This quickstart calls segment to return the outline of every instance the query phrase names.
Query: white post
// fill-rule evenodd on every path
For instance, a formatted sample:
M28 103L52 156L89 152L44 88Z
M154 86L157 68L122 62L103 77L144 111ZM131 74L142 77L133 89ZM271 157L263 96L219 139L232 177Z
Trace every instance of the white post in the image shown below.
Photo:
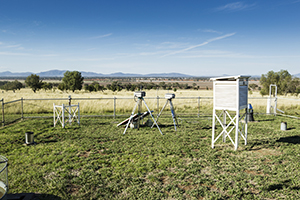
M240 80L238 79L236 79L236 122L235 127L236 125L235 134L235 150L239 149L238 148L239 138L239 122L240 118L239 113L240 104L239 99L240 92L239 91Z
M215 81L213 81L213 115L212 130L212 148L214 148L215 132L215 120L216 116L215 101L216 101L215 94L215 87L216 89L215 85Z
M266 114L270 114L271 112L271 96L269 96L267 100L267 105Z
M78 123L80 126L80 111L79 102L78 105Z
M65 108L63 103L62 106L62 128L66 127L65 126L65 117L64 112L65 114Z
M55 107L55 103L53 103L53 114L54 124L54 128L56 124L55 122L56 116L55 110L56 108Z
M215 136L214 138L215 134L215 122L216 112L214 108L213 110L213 116L212 131L212 148L214 148L214 144Z
M223 115L223 125L225 128L226 124L226 114L225 110L222 111ZM226 134L224 130L223 137L223 142L226 142Z
M240 110L236 111L236 122L235 137L235 144L234 147L235 145L235 149L236 151L238 147L239 137L239 111Z

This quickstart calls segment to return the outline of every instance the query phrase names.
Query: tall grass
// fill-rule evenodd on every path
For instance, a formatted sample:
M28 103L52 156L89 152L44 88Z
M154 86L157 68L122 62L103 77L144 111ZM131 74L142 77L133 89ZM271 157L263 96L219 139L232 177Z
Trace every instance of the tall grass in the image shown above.
M124 91L116 92L109 91L99 92L88 92L84 91L68 92L62 92L58 90L48 91L39 90L35 93L29 89L22 89L15 92L9 91L0 93L0 99L3 98L5 103L6 102L22 98L24 99L23 113L27 114L44 113L53 113L53 103L57 105L68 104L68 97L70 94L73 99L72 104L80 103L80 110L82 113L93 114L99 114L112 113L114 110L114 102L113 98L116 97L116 113L126 113L131 112L135 104L133 97L133 92ZM199 107L201 113L212 113L213 104L212 99L200 99L200 106L198 100L199 99L179 99L182 97L213 97L213 90L177 90L176 92L165 90L146 90L146 95L145 100L150 109L158 113L166 102L164 98L165 93L175 93L176 97L172 100L177 112L189 112L198 113ZM300 101L289 99L292 97L279 96L278 103L278 108L291 114L297 114L295 110L300 109ZM254 108L254 112L264 113L266 111L267 99L251 99L250 97L249 102ZM17 106L8 106L4 109L6 113L21 113L21 102L13 104ZM51 98L65 98L65 100L28 100L31 99L49 99ZM258 92L254 92L248 96L251 97L262 97ZM161 97L158 102L159 106L157 109L157 96ZM86 98L86 100L73 100L77 98ZM96 100L89 100L89 98L100 98ZM165 108L168 110L169 106Z

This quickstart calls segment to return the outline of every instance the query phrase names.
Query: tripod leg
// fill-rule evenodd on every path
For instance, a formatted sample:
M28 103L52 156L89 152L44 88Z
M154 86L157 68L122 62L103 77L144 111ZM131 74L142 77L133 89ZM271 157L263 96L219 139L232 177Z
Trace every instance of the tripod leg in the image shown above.
M132 120L132 118L134 114L136 108L140 100L138 100L133 110L129 120L123 133L123 136L125 134L128 128L128 127Z
M166 102L162 109L158 115L156 119L156 122L158 122L158 119L161 114L166 106L168 102L167 100ZM154 127L154 123L151 127L152 129Z
M144 103L152 118L154 122L154 123L157 127L161 134L162 136L163 134L160 129L157 123L156 122L156 121L153 116L151 112L144 99L142 99Z
M138 106L138 119L137 124L138 122L137 127L139 131L140 125L140 119L141 111L142 103L139 98L138 103L139 101Z
M168 100L170 105L172 117L174 125L175 131L177 131L176 125L177 123L178 125L176 116L173 105L171 100Z

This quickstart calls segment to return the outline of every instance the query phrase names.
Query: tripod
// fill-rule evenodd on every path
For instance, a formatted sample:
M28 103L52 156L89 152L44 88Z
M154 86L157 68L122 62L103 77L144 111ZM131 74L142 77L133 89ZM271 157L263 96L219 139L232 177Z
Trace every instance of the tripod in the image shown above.
M143 97L144 95L145 97L145 93L135 93L135 97L138 97L138 101L137 99L136 104L128 121L125 129L123 134L125 134L127 130L129 125L133 120L135 111L137 106L138 106L138 113L137 117L138 123L138 129L139 127L140 121L140 117L142 102L143 102L152 118L154 123L153 122L153 126L155 124L162 135L163 135L163 134L158 125L152 114L152 113L146 103ZM152 125L151 129L153 127Z
M158 119L160 116L162 112L168 103L169 103L171 111L173 121L174 125L175 131L177 131L178 122L176 116L172 101L172 98L175 98L175 96L176 95L167 93L165 96L165 97L167 100L165 104L162 109L158 115L156 119L157 122L158 120ZM151 128L153 128L154 124L153 124Z

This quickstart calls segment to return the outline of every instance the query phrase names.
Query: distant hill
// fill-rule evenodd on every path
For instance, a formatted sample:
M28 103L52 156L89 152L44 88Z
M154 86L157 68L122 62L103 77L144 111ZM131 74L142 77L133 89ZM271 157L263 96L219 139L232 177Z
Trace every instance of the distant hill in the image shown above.
M81 71L82 76L85 77L192 77L194 76L184 74L176 73L167 73L147 74L143 75L141 74L136 74L124 73L120 72L108 74L104 74L92 72L89 72ZM63 77L65 72L68 70L50 70L44 72L36 73L38 75L41 77ZM13 73L9 71L4 71L6 72L0 72L0 77L26 77L30 75L31 74L35 74L31 72L29 72Z
M118 72L109 74L105 74L92 72L80 71L83 77L87 77L85 78L92 77L121 77L119 78L126 77L151 77L161 77L172 78L170 77L178 78L182 78L201 77L199 76L195 76L184 74L172 72L170 73L161 73L141 74L135 74ZM39 75L41 77L63 77L65 72L68 70L50 70L48 71L41 72L35 74ZM18 72L14 73L9 71L3 71L5 72L0 72L0 78L19 77L25 77L35 73L30 72ZM260 78L260 75L251 75L252 78ZM292 75L300 78L300 73L296 74ZM200 76L203 77L220 77L218 76ZM231 75L225 74L221 75L222 76L229 76Z
M32 74L31 72L27 72L13 73L9 71L3 71L5 72L0 72L0 77L19 77L28 76Z
M300 73L296 74L292 75L299 78L300 78Z

